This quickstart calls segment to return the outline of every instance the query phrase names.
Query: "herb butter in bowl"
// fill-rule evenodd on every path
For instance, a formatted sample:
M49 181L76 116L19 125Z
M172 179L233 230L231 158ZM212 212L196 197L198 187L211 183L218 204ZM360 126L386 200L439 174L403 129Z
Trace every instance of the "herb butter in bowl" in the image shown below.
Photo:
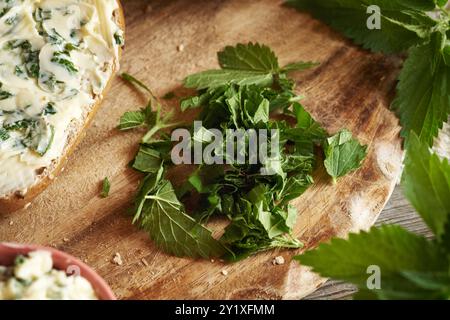
M0 247L0 300L115 300L114 294L103 279L87 266L78 260L64 253L54 249L35 246L26 246L3 243Z

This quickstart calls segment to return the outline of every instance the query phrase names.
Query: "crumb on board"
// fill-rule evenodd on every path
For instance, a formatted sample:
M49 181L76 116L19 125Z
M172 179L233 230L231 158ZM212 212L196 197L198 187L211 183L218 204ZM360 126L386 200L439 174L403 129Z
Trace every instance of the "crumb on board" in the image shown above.
M142 258L141 260L144 266L148 267L149 265L145 258Z
M215 263L215 260L213 259L210 260L211 263Z
M183 52L185 48L184 44L179 44L177 47L177 51L179 52Z
M24 207L24 210L27 210L31 205L31 203L27 203Z
M285 260L284 257L280 256L276 256L278 257L274 258L273 262L272 260L273 265L281 265L285 264Z
M121 256L120 253L116 252L114 255L113 259L112 260L113 263L119 266L123 265L123 261Z
M66 237L64 238L63 239L64 242L69 242L69 238Z
M222 270L221 273L223 276L227 276L228 275L228 271L226 270Z
M10 222L9 222L10 227L11 226L15 223L11 220Z

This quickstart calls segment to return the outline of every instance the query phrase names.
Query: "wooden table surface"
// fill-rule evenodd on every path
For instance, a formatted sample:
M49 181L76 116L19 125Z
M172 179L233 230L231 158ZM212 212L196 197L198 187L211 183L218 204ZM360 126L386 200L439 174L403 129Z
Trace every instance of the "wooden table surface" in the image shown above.
M280 6L281 0L207 0L197 1L177 0L171 1L123 0L127 21L127 45L122 62L122 69L145 81L158 96L178 88L180 80L188 74L216 66L215 52L227 44L251 40L266 43L274 48L284 63L302 59L323 61L322 67L294 76L307 97L305 104L316 118L332 133L346 126L365 144L369 144L369 155L362 169L340 180L338 186L332 186L324 173L318 173L315 185L296 202L301 214L295 235L304 241L308 248L333 236L345 236L349 230L365 229L373 223L393 188L401 166L401 150L398 121L388 108L393 95L400 62L398 58L372 54L360 49L309 16ZM295 252L269 252L251 258L243 264L227 265L217 261L194 261L170 257L157 250L144 232L138 232L126 214L140 176L127 168L140 138L141 132L120 133L115 129L120 115L142 104L141 97L116 78L111 90L82 143L70 159L65 171L28 209L14 214L0 215L0 240L49 244L83 259L104 277L119 297L124 299L219 298L298 298L312 292L322 280L304 270L296 263L288 263L275 269L272 262L275 255L292 256ZM412 211L397 189L380 222L402 221L419 229ZM349 296L350 286L332 283L314 294L313 298L339 298ZM112 182L111 196L106 200L99 198L99 183L106 175ZM114 265L110 259L117 253L123 253L124 265ZM226 278L220 273L226 268L229 273ZM181 43L185 50L176 50Z

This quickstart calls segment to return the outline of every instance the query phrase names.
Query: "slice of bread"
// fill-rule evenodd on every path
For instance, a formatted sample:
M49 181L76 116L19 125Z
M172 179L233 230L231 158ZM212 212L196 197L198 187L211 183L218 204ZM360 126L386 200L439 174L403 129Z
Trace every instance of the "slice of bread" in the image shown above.
M111 73L108 80L101 93L91 95L95 103L79 106L83 109L81 118L73 119L70 123L65 132L67 139L62 152L59 156L51 160L47 167L40 168L36 175L34 182L22 190L18 190L2 194L0 189L0 214L16 211L29 205L35 197L41 193L55 178L62 170L68 158L85 135L85 131L89 126L101 104L104 96L108 90L115 75L119 70L119 59L121 55L122 47L123 43L117 47L116 57L110 67ZM119 0L106 0L109 1L116 1L112 19L124 34L125 30L125 20L122 6ZM95 5L100 0L85 0L91 5ZM98 26L100 31L103 26Z

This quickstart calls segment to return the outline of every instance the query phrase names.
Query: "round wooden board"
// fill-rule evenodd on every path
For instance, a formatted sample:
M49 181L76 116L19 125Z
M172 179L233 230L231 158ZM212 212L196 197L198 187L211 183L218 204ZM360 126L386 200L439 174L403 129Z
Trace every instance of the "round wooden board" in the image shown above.
M310 16L282 6L281 2L270 0L234 0L168 1L126 0L124 4L127 22L127 41L121 69L143 80L159 95L174 91L179 95L185 93L180 87L181 80L188 74L217 66L216 52L226 46L240 42L257 41L273 48L283 64L303 59L322 62L318 68L294 75L301 93L307 95L303 105L332 133L346 126L365 144L369 145L369 154L363 168L342 179L334 186L321 170L315 174L316 184L296 201L299 217L295 233L309 249L333 236L345 237L349 232L368 228L373 224L389 197L400 175L402 155L398 119L387 109L395 92L396 79L401 62L400 58L371 54L358 48ZM242 299L298 299L313 291L324 281L290 259L296 251L270 251L235 264L227 264L217 261L182 259L169 256L156 249L146 234L132 226L127 212L141 176L126 167L134 155L142 132L120 133L115 129L121 114L144 105L143 98L117 78L85 139L67 163L66 169L50 187L27 209L11 214L0 215L0 240L51 245L81 258L101 274L121 299ZM106 200L99 197L101 182L107 176L112 183L111 195ZM284 265L274 266L271 261L280 254L287 260ZM112 257L119 252L124 260L122 265L113 264ZM168 108L175 108L176 102L170 100ZM228 275L224 276L221 270L228 270Z

